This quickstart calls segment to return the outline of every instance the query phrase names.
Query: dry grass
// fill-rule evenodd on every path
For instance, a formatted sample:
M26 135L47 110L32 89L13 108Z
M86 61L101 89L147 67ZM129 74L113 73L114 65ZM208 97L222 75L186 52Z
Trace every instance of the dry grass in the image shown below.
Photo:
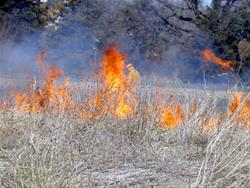
M213 94L205 92L202 96L196 97L198 101L198 109L179 127L175 129L164 129L159 127L159 118L160 110L155 103L153 94L148 92L140 92L140 103L133 117L125 120L121 120L103 115L99 120L83 121L73 114L67 112L63 113L47 110L43 113L27 114L22 114L11 111L4 111L0 113L0 187L7 187L138 187L241 187L250 187L249 178L250 164L249 157L250 141L249 130L242 130L235 121L237 114L229 118L225 118L216 131L209 133L202 128L206 124L208 117L215 117L218 113L218 99ZM182 100L188 108L190 97L183 95Z

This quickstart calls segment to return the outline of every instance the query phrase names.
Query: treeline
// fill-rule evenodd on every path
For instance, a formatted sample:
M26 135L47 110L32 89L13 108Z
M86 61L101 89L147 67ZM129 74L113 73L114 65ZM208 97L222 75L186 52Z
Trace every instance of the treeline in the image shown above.
M0 24L1 22L0 31L0 39L3 40L9 39L17 41L21 40L24 35L32 32L39 28L42 28L45 23L48 19L45 7L41 6L40 5L40 4L33 1L25 0L13 1L15 0L2 0L4 1L0 1Z
M144 54L144 58L152 60L161 64L168 55L168 50L174 46L183 50L183 52L194 56L199 54L201 49L207 47L213 48L216 54L224 59L235 61L235 71L240 71L250 64L250 2L247 0L213 0L211 6L207 7L203 6L201 1L197 0L186 0L175 2L168 0L135 0L131 1L117 0L91 0L49 1L45 3L38 1L25 0L15 1L0 1L1 38L4 40L9 33L22 33L22 36L39 28L43 28L48 22L53 20L56 16L60 15L70 10L70 19L63 24L70 24L70 20L78 20L83 23L84 27L90 27L89 31L93 37L100 42L100 46L104 46L111 42L120 41L125 41L131 43L131 51L137 51L141 54ZM20 39L20 34L17 38Z
M225 59L233 60L236 64L237 71L241 72L243 67L250 64L250 4L250 0L213 0L211 5L204 14L198 13L196 18L198 27L208 35L210 39L213 43L213 47L219 56L223 57Z
M21 40L25 36L35 32L39 29L43 29L46 24L54 19L59 15L63 14L67 9L69 7L74 4L74 0L65 1L63 0L50 1L52 0L47 1L37 0L21 0L17 1L13 0L4 0L0 2L0 24L1 22L0 31L0 40L11 39L17 41Z

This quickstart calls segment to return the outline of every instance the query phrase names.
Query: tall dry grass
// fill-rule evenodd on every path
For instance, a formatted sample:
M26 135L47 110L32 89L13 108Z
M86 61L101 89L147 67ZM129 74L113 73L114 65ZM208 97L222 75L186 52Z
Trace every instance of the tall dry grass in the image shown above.
M212 93L207 91L196 93L195 89L188 92L184 89L180 90L164 91L172 96L165 95L166 104L170 104L174 92L179 91L176 100L180 100L185 106L187 116L181 126L174 129L160 128L160 121L161 110L155 101L155 95L150 86L139 90L139 104L132 117L122 120L109 116L105 112L99 119L91 120L80 120L76 114L68 112L63 112L47 109L40 113L21 114L11 110L0 112L0 187L7 187L141 187L234 187L249 187L250 162L249 157L250 141L249 130L243 130L237 123L237 113L233 116L225 118L215 130L209 132L203 128L207 123L209 118L216 118L222 109L226 109L228 103L220 103L221 100L229 101L226 95L219 98ZM191 113L189 107L194 97L197 102L197 108Z

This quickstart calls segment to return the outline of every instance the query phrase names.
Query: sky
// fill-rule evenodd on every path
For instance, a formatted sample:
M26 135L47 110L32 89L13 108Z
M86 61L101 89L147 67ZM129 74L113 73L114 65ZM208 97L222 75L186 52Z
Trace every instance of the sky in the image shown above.
M212 0L203 0L203 4L206 5L210 5L210 4Z
M202 5L205 6L209 6L211 4L212 0L201 0ZM179 3L181 3L186 0L171 0L174 2ZM128 0L126 0L128 1L130 1ZM130 0L131 1L133 0Z

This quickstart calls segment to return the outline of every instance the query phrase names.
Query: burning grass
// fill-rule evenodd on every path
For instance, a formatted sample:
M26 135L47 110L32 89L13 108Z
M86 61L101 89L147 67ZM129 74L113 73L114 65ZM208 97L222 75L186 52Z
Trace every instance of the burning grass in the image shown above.
M42 112L28 114L18 113L14 110L1 112L0 137L0 182L3 187L27 186L34 187L59 187L119 186L179 186L184 187L190 185L204 187L220 187L236 185L232 187L247 187L249 171L249 131L238 127L237 117L224 118L218 126L216 121L216 128L211 131L201 128L209 123L208 116L216 117L216 99L198 101L199 107L193 115L180 123L180 125L170 129L161 126L161 119L158 115L160 108L147 105L144 101L153 103L154 97L148 94L140 97L140 101L133 117L125 119L120 119L113 116L109 117L104 113L96 119L86 120L75 118L74 114L70 115L66 112L47 109ZM185 109L191 105L187 103Z
M40 67L42 84L38 89L35 82L24 92L19 93L13 92L14 102L8 100L2 103L0 131L0 185L4 187L53 187L142 186L185 187L189 186L198 187L249 187L248 177L250 168L249 155L250 142L248 119L248 105L249 97L243 93L236 93L235 97L230 95L223 96L229 101L223 108L224 110L219 109L217 104L220 99L207 91L202 95L193 90L191 95L183 89L178 89L170 92L169 88L158 88L146 87L138 72L131 64L126 64L126 56L113 47L106 51L100 64L100 71L96 79L99 84L95 91L83 91L69 82L68 78L63 76L63 71L45 64L42 58L47 54L43 52L38 55L37 62ZM82 92L86 93L86 97L78 102L73 94L81 96ZM60 76L65 81L59 81Z

